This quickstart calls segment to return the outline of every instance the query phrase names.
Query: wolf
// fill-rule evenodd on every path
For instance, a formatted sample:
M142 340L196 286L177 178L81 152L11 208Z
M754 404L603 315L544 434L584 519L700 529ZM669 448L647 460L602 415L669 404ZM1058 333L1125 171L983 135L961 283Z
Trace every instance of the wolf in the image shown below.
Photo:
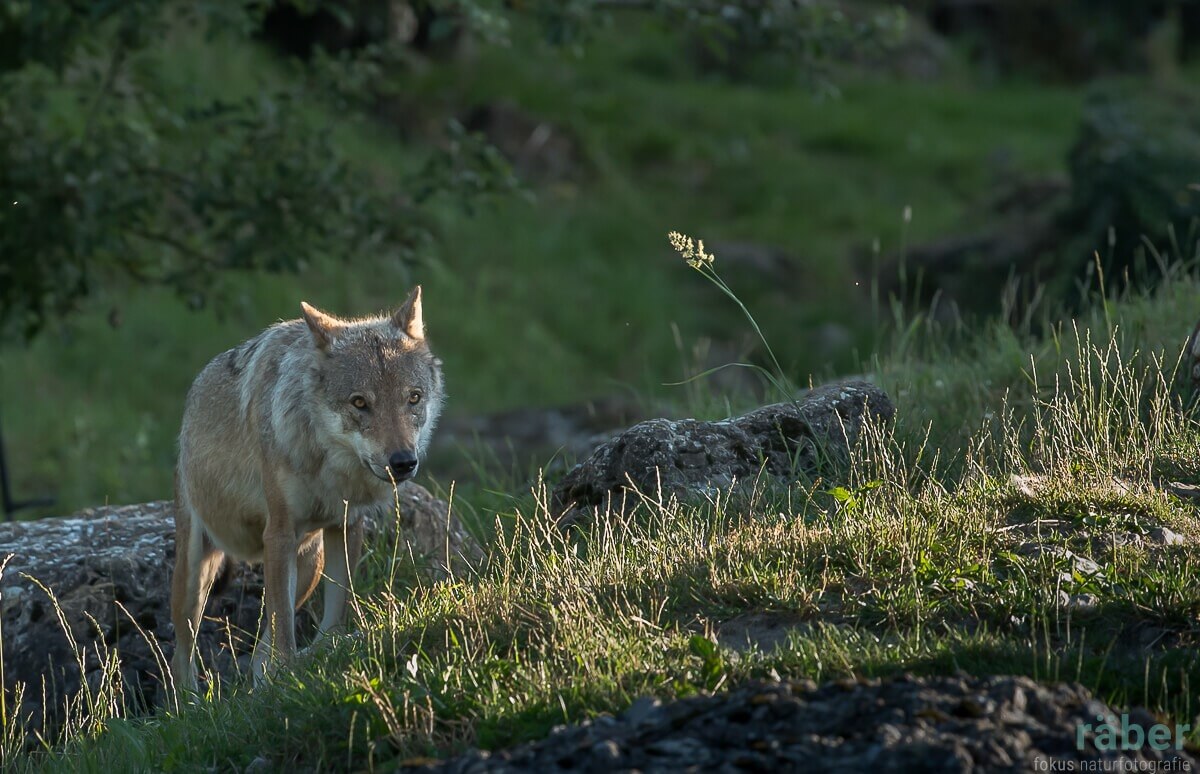
M416 474L442 407L444 394L442 367L426 342L421 287L417 285L394 315L343 320L301 302L302 318L276 324L256 337L215 357L199 374L186 397L176 474L176 558L172 581L171 612L177 644L172 659L172 680L178 692L196 690L195 640L207 597L227 558L264 563L263 621L252 659L255 680L296 654L294 611L309 598L323 574L327 577L318 641L343 625L352 572L362 550L362 514L394 503L395 487Z

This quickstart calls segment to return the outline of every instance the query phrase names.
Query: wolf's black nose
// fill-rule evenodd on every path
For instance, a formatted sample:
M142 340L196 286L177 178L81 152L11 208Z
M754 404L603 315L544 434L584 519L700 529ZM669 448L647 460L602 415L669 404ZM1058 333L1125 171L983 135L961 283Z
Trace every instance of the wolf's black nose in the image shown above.
M410 451L398 451L392 453L389 458L389 464L394 474L398 479L406 477L412 474L417 467L418 463L416 455Z

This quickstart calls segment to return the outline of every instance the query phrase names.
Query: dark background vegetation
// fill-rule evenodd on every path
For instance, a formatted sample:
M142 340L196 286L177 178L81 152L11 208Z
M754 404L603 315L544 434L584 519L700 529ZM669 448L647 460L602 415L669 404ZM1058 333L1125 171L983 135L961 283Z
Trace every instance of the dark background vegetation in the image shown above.
M0 411L16 491L57 496L53 510L169 497L179 416L190 379L209 358L280 318L295 317L302 298L338 313L360 314L395 305L415 281L425 285L430 335L448 371L450 428L483 413L616 400L623 416L659 410L716 414L760 399L761 383L726 377L688 388L663 386L727 361L763 359L738 312L670 253L664 234L675 228L706 240L724 277L756 313L791 379L799 383L870 370L895 321L895 302L950 326L972 327L995 317L1034 327L1097 291L1152 284L1168 263L1195 260L1200 197L1199 2L1064 0L563 1L171 2L9 2L0 3ZM461 431L432 470L443 481L464 471Z

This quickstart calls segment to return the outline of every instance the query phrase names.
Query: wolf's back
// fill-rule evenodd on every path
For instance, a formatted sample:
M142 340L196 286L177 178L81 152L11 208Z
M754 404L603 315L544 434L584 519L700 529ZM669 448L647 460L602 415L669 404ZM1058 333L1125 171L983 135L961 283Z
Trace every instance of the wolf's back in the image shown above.
M180 435L179 474L181 493L194 498L202 488L212 496L221 491L234 501L258 502L262 497L261 470L263 445L270 442L272 405L281 382L293 382L285 392L290 392L302 383L296 372L296 350L301 346L305 332L303 323L293 321L274 326L244 343L217 356L203 368L188 392Z

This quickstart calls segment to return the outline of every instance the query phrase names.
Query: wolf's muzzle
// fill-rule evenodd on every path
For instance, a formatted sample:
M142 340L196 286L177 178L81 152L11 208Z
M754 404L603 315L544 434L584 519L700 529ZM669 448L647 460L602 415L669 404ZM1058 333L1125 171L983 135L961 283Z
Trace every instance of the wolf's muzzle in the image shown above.
M391 454L389 458L389 468L396 481L401 481L409 479L414 475L418 465L418 460L416 454L411 451L396 451Z

